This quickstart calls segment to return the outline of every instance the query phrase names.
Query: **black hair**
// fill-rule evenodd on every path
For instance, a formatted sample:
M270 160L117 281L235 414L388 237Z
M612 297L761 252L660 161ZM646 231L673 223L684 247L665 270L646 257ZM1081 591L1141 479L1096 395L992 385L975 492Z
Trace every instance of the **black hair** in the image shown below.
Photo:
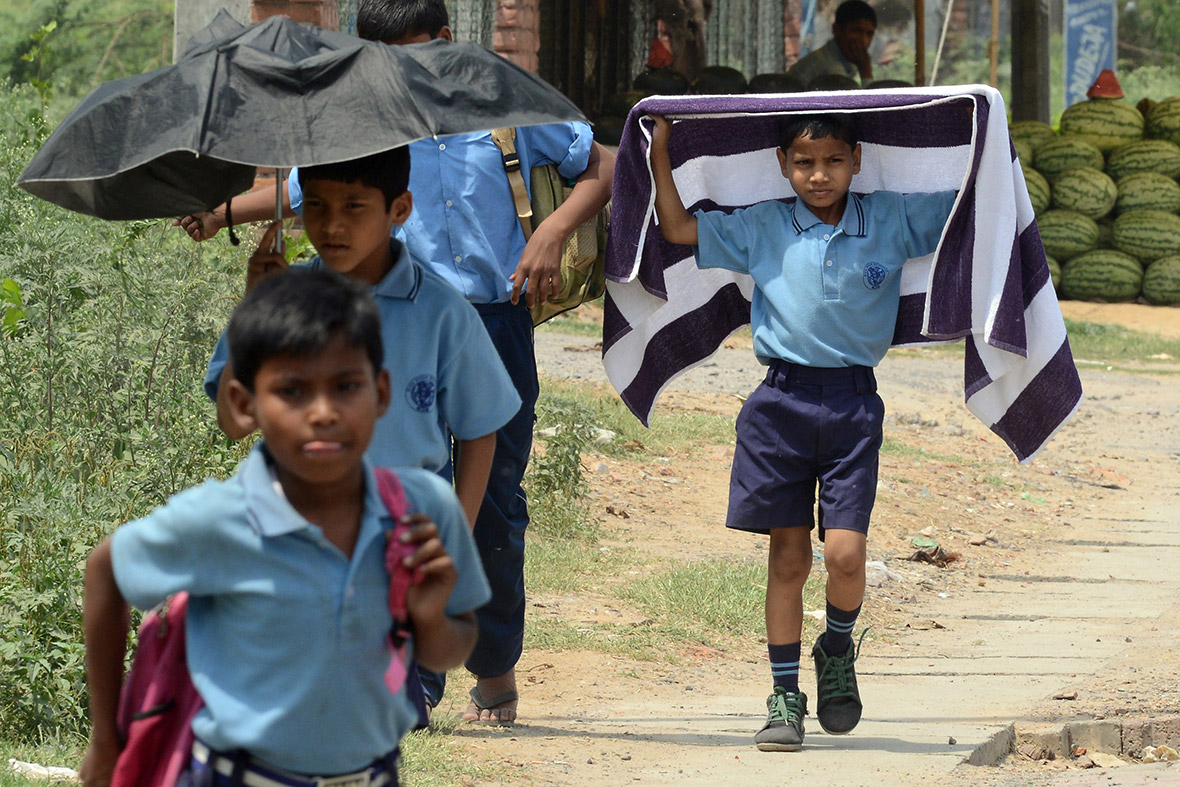
M802 92L806 89L804 83L797 78L783 73L768 72L755 75L749 81L747 88L749 93L789 93Z
M854 79L843 74L828 73L815 75L807 84L806 91L814 91L856 90L860 88L860 84Z
M861 0L846 0L836 8L834 25L844 26L850 23L861 20L867 20L877 26L877 16L875 11L868 3Z
M647 95L678 95L683 94L688 90L689 82L685 76L669 67L659 67L657 68L647 68L635 77L632 84L633 89L640 90Z
M786 118L781 128L779 146L785 154L800 136L806 135L815 140L832 137L846 142L852 150L858 145L858 129L854 117L849 113L834 113L830 114L804 115L793 115Z
M305 188L308 181L318 179L349 183L359 182L365 186L379 189L384 194L386 211L390 209L394 200L407 191L410 172L410 154L407 146L402 146L363 157L334 163L298 168L298 180L301 188Z
M435 39L443 27L449 26L449 19L444 0L358 0L356 23L358 36L364 39L389 43L424 33Z
M371 363L375 374L384 366L380 316L374 298L366 285L329 269L294 268L288 272L265 279L247 294L234 310L227 329L227 337L234 376L253 393L257 373L263 363L279 356L306 356L322 352L335 338L342 337L350 347L363 349Z
M741 94L747 92L747 79L741 71L727 66L708 66L702 70L692 82L689 92L695 94Z

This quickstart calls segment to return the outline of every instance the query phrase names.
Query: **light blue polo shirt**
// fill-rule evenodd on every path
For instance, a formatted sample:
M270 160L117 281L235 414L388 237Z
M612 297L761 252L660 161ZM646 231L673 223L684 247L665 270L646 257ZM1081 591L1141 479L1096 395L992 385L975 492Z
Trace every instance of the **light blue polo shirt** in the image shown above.
M301 773L328 774L355 771L393 750L418 717L404 690L391 695L383 679L391 654L385 640L392 621L387 604L389 577L384 565L385 532L394 525L379 495L368 463L362 524L351 560L325 538L321 529L302 518L280 493L260 442L227 481L211 480L177 495L143 519L128 523L114 531L111 550L116 583L129 604L146 610L182 589L191 593L186 620L186 653L193 682L206 703L192 723L197 737L219 751L246 750L262 761ZM445 610L451 616L476 610L491 596L464 514L447 482L418 468L398 471L411 509L423 512L435 522L459 576Z
M500 151L488 131L422 140L410 144L411 166L409 186L414 206L409 220L393 232L406 242L414 259L450 282L472 303L495 303L509 300L513 285L507 278L515 271L525 245ZM594 136L586 122L517 127L516 145L527 184L530 167L553 163L564 177L576 179L587 167ZM296 169L287 180L291 205L299 213L302 208L302 194Z
M850 193L843 217L835 228L819 220L801 200L763 202L728 214L717 211L697 211L699 245L694 249L699 268L721 268L751 275L755 284L751 313L755 355L764 365L775 359L816 367L876 366L888 351L894 334L900 296L901 266L910 258L934 253L956 197L956 191L908 194L880 191L863 196Z
M366 456L377 465L391 467L415 466L438 472L447 467L451 454L450 434L465 441L496 432L517 413L522 403L477 312L452 286L411 259L401 242L390 240L396 261L390 271L372 290L380 312L385 368L390 372L392 396L389 409L379 421ZM216 401L217 385L228 355L228 344L223 333L210 362L205 381L205 392ZM313 268L324 267L318 256L308 265Z

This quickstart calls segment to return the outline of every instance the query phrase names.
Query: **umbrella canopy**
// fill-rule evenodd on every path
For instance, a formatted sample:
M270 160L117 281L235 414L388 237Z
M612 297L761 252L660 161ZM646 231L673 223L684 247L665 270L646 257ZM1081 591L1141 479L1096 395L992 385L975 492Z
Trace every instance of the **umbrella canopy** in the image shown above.
M585 119L580 110L550 84L481 46L436 40L425 44L389 46L275 17L244 27L223 13L192 39L183 57L174 65L100 85L72 111L34 156L17 183L36 196L78 212L110 219L161 218L206 210L251 187L256 167L310 166L361 157L427 137L505 127Z

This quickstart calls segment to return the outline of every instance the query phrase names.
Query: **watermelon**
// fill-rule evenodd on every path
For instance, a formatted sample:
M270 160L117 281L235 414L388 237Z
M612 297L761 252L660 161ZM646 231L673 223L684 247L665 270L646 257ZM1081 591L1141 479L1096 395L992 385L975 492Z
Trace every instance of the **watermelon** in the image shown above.
M1116 249L1136 257L1145 263L1173 254L1180 254L1180 216L1157 210L1137 210L1120 214L1114 222L1113 243Z
M1099 170L1085 167L1066 170L1058 175L1052 190L1052 203L1053 207L1076 211L1089 218L1096 219L1103 217L1113 209L1118 193L1117 187L1112 179Z
M1014 151L1016 156L1021 162L1023 166L1031 167L1033 159L1033 149L1030 143L1026 140L1014 139L1012 142Z
M1055 209L1046 211L1037 218L1037 224L1046 253L1061 262L1067 261L1077 255L1095 248L1098 236L1098 227L1094 220L1074 211Z
M1180 145L1180 96L1172 96L1157 103L1148 110L1146 118L1145 129L1146 137L1165 140Z
M1034 151L1043 143L1056 138L1056 133L1050 125L1041 121L1030 120L1012 122L1009 127L1010 134L1013 140L1026 141Z
M1142 293L1149 302L1155 305L1169 305L1180 304L1180 255L1170 255L1152 262L1148 267L1144 277Z
M1023 170L1024 177L1030 201L1035 213L1038 215L1050 206L1051 189L1047 180L1036 170L1030 167Z
M1144 209L1160 210L1173 213L1180 211L1180 185L1175 180L1156 172L1142 172L1120 178L1117 183L1118 196L1115 206L1115 212L1120 214L1128 211Z
M1093 99L1067 107L1060 118L1060 133L1063 138L1071 137L1084 139L1093 143L1104 153L1126 144L1143 138L1145 119L1135 106L1125 101L1108 99Z
M1064 298L1074 300L1117 302L1134 300L1141 292L1144 275L1143 268L1137 260L1130 255L1111 250L1096 250L1080 254L1063 267L1061 279L1061 289Z
M1046 262L1050 273L1051 281L1055 289L1059 288L1062 270L1060 264L1052 257L1046 255Z
M1112 238L1113 236L1113 219L1108 216L1097 220L1098 236L1096 244L1096 248L1103 249L1108 249L1113 248Z
M1165 140L1155 139L1135 142L1122 146L1111 153L1107 162L1106 172L1116 181L1128 175L1144 172L1155 172L1175 179L1180 173L1180 145Z
M1091 142L1077 138L1062 138L1043 143L1034 153L1034 165L1051 183L1058 174L1068 169L1079 167L1087 167L1102 170L1106 162L1102 152Z

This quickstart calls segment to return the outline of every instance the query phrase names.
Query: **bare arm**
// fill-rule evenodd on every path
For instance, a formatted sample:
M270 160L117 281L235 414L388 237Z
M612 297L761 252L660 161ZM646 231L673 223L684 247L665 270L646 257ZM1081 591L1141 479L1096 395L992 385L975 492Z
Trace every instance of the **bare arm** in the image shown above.
M412 514L408 516L412 524L410 531L402 535L405 542L419 545L413 555L406 559L408 568L422 570L422 579L409 588L406 599L407 610L413 624L415 655L421 665L432 671L442 672L462 664L474 648L478 629L474 614L470 612L455 616L446 614L446 604L457 581L457 574L452 559L443 546L436 525L423 514Z
M656 195L655 206L661 232L666 240L672 243L694 245L698 244L697 219L686 211L674 180L668 149L668 142L671 132L671 122L662 116L653 116L655 123L651 143L650 158L655 184Z
M456 440L455 474L455 491L466 516L469 528L473 528L484 496L492 464L496 440L495 432L472 440Z
M275 219L275 186L271 186L233 198L231 207L232 215L235 225L248 224ZM195 241L199 242L210 239L227 226L226 215L226 204L222 203L211 210L186 216L173 221L173 226L181 226ZM291 207L287 184L285 180L282 185L282 214L285 219L296 215Z
M109 783L121 747L116 726L116 719L128 631L130 626L129 608L116 583L111 560L109 537L92 550L86 564L83 614L86 649L86 667L90 701L91 739L80 770L83 784L87 787L106 787Z
M282 255L272 251L275 238L282 225L275 221L268 229L248 263L245 291L247 294L262 281L274 275L283 273L290 267ZM234 379L232 358L228 358L218 381L216 403L218 427L232 440L238 440L250 434L253 430L245 430L230 415L228 391L229 383Z
M562 247L568 237L576 228L596 215L610 201L615 155L595 141L591 148L587 167L578 178L568 198L549 216L537 226L528 242L515 271L509 278L513 282L512 303L518 303L522 289L528 284L526 303L531 307L538 298L542 303L558 295L561 287L560 266Z

